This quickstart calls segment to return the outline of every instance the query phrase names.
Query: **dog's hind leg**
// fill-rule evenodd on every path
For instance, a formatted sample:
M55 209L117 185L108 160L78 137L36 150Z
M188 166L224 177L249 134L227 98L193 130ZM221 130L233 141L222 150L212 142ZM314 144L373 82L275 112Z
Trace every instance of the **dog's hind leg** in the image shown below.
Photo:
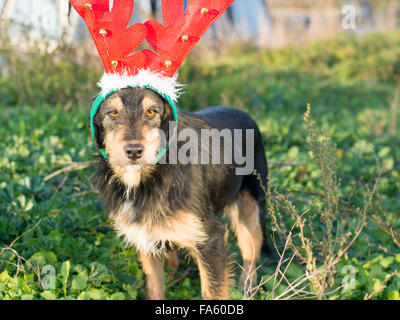
M154 256L148 253L143 252L139 252L139 258L142 264L143 270L145 274L146 278L147 299L152 300L165 300L164 275L163 258Z
M257 280L256 267L256 262L260 254L263 241L262 223L260 221L260 206L257 200L246 190L242 190L239 194L234 202L227 208L227 212L230 218L232 228L237 238L243 261L243 267L240 279L240 285L245 291L251 295L253 294L252 290Z

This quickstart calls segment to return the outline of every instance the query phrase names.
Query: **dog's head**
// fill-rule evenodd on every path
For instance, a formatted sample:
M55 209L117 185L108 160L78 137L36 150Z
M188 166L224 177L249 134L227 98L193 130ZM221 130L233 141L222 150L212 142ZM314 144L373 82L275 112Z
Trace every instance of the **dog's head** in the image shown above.
M158 94L146 88L127 88L118 91L108 97L102 104L94 119L93 123L95 130L95 141L97 148L102 149L104 148L109 158L109 164L115 176L127 186L131 188L137 186L142 178L146 176L151 170L156 161L158 153L162 140L160 133L161 128L171 117L171 108L167 102Z

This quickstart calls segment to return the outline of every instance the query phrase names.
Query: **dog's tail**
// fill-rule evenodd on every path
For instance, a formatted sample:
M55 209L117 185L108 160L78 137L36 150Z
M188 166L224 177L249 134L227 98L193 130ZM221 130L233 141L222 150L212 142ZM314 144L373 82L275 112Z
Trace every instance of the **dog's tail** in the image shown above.
M259 205L259 211L261 227L263 231L263 238L262 251L268 255L273 256L274 252L272 244L270 242L270 235L267 229L268 229L266 225L267 221L266 216L266 205L268 194L268 166L265 154L265 150L263 140L260 132L257 126L255 133L255 151L254 155L255 159L254 164L254 170L253 175L249 176L249 182Z

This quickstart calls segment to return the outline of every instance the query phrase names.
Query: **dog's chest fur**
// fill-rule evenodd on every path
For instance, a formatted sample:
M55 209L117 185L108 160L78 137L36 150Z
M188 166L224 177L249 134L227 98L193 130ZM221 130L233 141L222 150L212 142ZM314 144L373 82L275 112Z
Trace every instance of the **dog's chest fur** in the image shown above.
M154 222L153 221L144 219L140 222L129 222L127 218L133 208L130 202L128 201L122 205L120 210L112 215L114 226L118 235L124 237L125 242L130 245L134 245L139 251L150 253L154 255L165 255L169 245L175 244L183 248L192 248L206 240L206 234L203 225L198 217L193 213L186 211L178 211L173 215Z

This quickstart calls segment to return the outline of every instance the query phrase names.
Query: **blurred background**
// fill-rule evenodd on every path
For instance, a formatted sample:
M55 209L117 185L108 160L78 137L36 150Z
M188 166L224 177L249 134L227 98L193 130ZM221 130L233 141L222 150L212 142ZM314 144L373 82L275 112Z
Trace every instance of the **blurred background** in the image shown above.
M312 40L333 37L345 31L341 23L343 16L342 8L346 5L351 5L357 13L357 28L352 30L355 34L362 35L373 31L394 29L400 24L400 14L397 1L377 0L351 0L347 1L329 0L320 1L306 0L302 1L286 0L236 0L224 16L214 26L205 39L217 36L231 42L247 40L262 47L279 47L287 44L302 43ZM75 11L71 12L67 1L41 0L20 1L16 0L0 0L1 19L12 19L15 23L19 23L31 25L30 38L36 38L44 36L60 38L63 33L67 34L68 41L90 41L90 37L83 22ZM160 8L161 0L142 0L136 2L135 10L132 16L132 22L143 22L149 19L156 19L162 22L162 14ZM16 28L10 29L10 35L17 38L20 36Z
M268 201L266 226L272 248L276 249L275 257L265 256L260 260L258 295L254 296L234 285L232 296L237 299L400 299L400 135L399 131L400 109L400 0L236 0L232 6L206 34L179 70L179 81L186 85L178 106L189 112L212 105L229 105L246 111L257 121L263 136L269 165L270 185L266 193ZM95 173L92 160L97 153L91 139L87 121L92 97L98 92L97 83L104 71L99 57L83 22L65 0L0 0L0 299L144 299L144 279L135 251L116 238L94 185ZM200 299L200 285L197 270L193 263L182 259L182 266L175 277L167 269L167 299ZM136 0L132 23L154 18L162 22L160 1ZM241 264L236 244L231 242L231 252L237 263ZM52 281L50 286L42 284L43 277ZM241 267L234 265L237 275Z

